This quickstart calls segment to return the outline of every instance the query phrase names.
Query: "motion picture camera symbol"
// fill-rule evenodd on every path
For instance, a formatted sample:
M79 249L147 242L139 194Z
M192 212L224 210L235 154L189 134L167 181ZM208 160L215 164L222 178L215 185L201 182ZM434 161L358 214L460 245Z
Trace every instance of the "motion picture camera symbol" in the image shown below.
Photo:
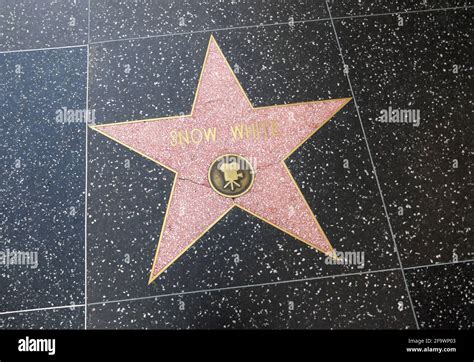
M236 181L240 178L244 177L242 172L238 172L240 171L240 167L238 163L234 161L230 163L223 163L217 168L224 174L224 178L226 182L225 186L224 184L224 189L230 186L231 190L234 191L234 187L236 186L240 188L242 186Z
M251 163L243 157L239 155L230 154L220 156L210 165L208 178L211 187L222 196L235 198L244 194L250 190L253 184L255 173Z

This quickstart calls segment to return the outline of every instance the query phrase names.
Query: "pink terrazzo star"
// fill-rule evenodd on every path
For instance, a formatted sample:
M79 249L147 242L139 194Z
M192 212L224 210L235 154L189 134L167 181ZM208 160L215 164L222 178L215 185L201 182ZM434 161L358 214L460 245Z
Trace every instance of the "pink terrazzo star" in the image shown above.
M298 239L327 254L332 252L332 247L283 161L348 102L350 98L310 102L299 104L254 108L243 90L215 40L211 36L191 115L103 125L93 127L97 131L169 169L176 174L149 281L151 283L233 207L238 207L267 222ZM244 195L233 199L222 196L212 189L208 180L208 170L214 160L223 154L237 154L253 161L255 170L255 180L251 189ZM241 137L231 130L243 125L250 130ZM270 132L271 127L278 131Z

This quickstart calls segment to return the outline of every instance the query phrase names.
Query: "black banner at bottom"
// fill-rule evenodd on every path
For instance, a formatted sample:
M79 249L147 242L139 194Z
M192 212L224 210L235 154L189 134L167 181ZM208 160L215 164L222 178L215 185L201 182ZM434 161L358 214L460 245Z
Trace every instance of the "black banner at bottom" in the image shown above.
M157 360L335 360L473 360L472 336L470 331L302 331L251 330L247 331L111 331L99 330L77 331L0 331L0 360L83 360L87 359L114 360L142 360L151 358Z

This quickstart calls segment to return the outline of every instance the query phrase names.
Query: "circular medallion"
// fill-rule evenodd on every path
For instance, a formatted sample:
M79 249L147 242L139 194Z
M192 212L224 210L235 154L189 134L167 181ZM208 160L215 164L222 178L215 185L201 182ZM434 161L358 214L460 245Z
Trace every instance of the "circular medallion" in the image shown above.
M254 182L255 174L253 167L249 161L243 157L235 154L226 154L217 158L210 166L208 176L209 182L212 188L218 193L223 196L233 198L241 196L250 190Z

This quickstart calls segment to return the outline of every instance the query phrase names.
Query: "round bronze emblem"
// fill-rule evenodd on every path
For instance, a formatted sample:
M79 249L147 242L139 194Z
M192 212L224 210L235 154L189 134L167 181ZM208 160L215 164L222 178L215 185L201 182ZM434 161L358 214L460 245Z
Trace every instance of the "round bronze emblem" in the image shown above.
M250 162L243 157L235 154L227 154L219 157L210 165L208 176L209 182L212 188L218 193L223 196L233 198L241 196L250 190L254 182L255 174L254 170Z

